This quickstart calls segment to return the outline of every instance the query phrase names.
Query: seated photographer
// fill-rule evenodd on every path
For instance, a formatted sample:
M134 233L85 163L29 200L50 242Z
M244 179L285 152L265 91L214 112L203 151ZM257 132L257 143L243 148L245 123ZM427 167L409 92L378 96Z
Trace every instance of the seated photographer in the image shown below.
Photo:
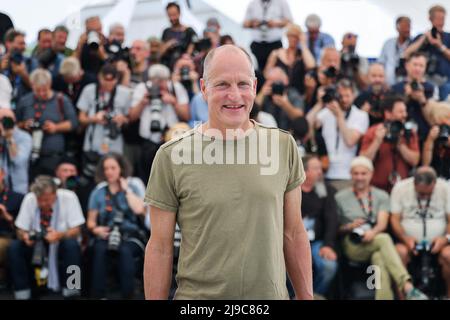
M422 165L433 167L439 177L450 181L450 105L447 103L434 103L431 108L430 114L432 122L432 126L423 146L422 159Z
M406 296L408 300L423 300L428 298L420 291L412 286L411 277L403 265L390 236L385 232L389 221L389 196L386 192L371 186L370 182L373 174L373 166L371 160L361 156L354 158L351 164L352 187L341 190L335 195L340 221L340 232L343 236L342 244L344 255L352 261L361 262L366 262L370 261L372 265L378 266L380 273L380 286L376 289L375 300L391 300L395 298L391 286L391 277L395 284Z
M417 124L419 137L421 144L425 140L430 128L428 117L428 111L427 102L433 97L434 91L434 86L425 80L425 74L427 63L427 57L422 53L413 53L406 61L405 66L407 73L405 81L395 84L391 89L397 93L405 96L408 109L408 117Z
M386 82L391 86L400 81L404 75L404 53L411 42L411 19L406 16L399 16L396 20L396 29L398 33L398 37L390 38L384 43L378 62L382 64L386 71Z
M59 74L53 79L52 84L52 88L57 91L61 92L68 96L72 102L73 106L77 106L76 105L83 89L89 84L98 82L96 77L89 73L84 72L84 71L81 67L79 60L74 57L68 57L62 61L59 71Z
M87 127L85 133L83 149L82 166L83 169L82 176L89 181L92 182L95 172L95 168L101 156L113 151L122 154L123 152L123 140L121 128L128 122L128 115L131 99L131 89L118 84L118 71L112 64L105 64L102 68L98 76L99 83L86 86L83 91L77 104L79 111L79 121L82 126Z
M267 61L264 71L266 74L274 67L279 67L283 69L288 76L290 85L298 90L302 95L304 92L304 78L307 71L313 69L315 66L315 61L313 55L309 50L305 35L299 26L294 24L287 25L286 35L288 39L288 48L282 48L272 51Z
M385 122L371 126L363 137L360 151L360 155L367 157L373 162L375 170L371 184L389 193L396 182L409 176L412 169L418 165L420 158L420 152L417 132L413 129L408 127L406 105L402 96L387 96L381 104L384 114Z
M290 86L288 76L281 67L274 67L265 74L266 80L256 97L255 102L257 108L259 106L262 111L269 113L275 118L279 128L286 130L291 129L291 121L299 117L304 116L303 107L303 100L299 92L295 88Z
M48 70L51 74L53 79L58 75L61 63L64 59L64 55L55 51L53 48L53 35L50 29L41 29L38 33L38 41L37 46L33 49L32 54L32 58L35 59L39 67Z
M20 100L16 110L17 121L20 128L29 132L32 136L33 140L31 158L31 179L40 174L45 174L52 175L60 159L64 154L66 146L65 139L65 135L73 130L77 127L78 123L74 107L69 99L61 93L54 92L51 88L52 80L50 72L41 68L34 70L30 77L33 92L25 96Z
M91 75L96 77L108 57L105 47L107 41L102 32L102 24L100 19L97 15L86 19L85 22L85 27L86 31L80 36L74 55L80 62L83 70Z
M371 126L378 123L383 122L383 111L381 107L382 101L387 93L389 88L385 81L385 74L383 65L378 63L374 63L369 66L368 77L368 84L369 86L367 90L361 92L354 102L355 105L362 110L368 112Z
M329 160L329 167L326 174L326 178L335 189L339 190L350 185L350 162L356 155L360 140L368 128L369 121L367 113L359 109L353 105L354 96L353 85L348 79L341 79L337 84L337 88L332 87L322 88L319 89L319 95L320 99L318 105L313 108L307 116L308 121L311 127L321 131L327 149Z
M436 257L442 269L442 276L445 282L447 299L450 297L450 187L444 180L438 179L435 171L430 167L420 167L416 172L414 176L398 183L393 189L391 195L391 225L394 234L399 241L396 246L398 252L405 266L409 264L412 259L420 254L430 254Z
M130 56L132 63L131 75L130 82L130 86L133 90L139 83L148 81L148 71L151 62L149 61L150 55L150 46L149 42L142 40L135 40L132 44L130 51Z
M24 195L25 194L17 193L8 188L6 184L6 178L4 169L0 167L0 287L6 282L7 266L7 250L12 241L15 236L14 221L19 211Z
M121 156L113 153L102 158L97 169L96 179L100 183L92 193L89 202L87 227L94 237L92 247L92 280L91 293L94 298L106 298L107 270L110 258L115 258L118 263L118 274L122 298L129 299L133 297L134 289L134 279L137 268L135 258L143 256L148 235L144 231L144 221L147 211L143 201L145 190L141 181L137 185L135 181L128 179L129 169L125 159Z
M14 29L10 29L6 33L4 38L5 42L6 53L0 57L0 72L8 78L13 89L11 102L13 108L15 107L21 97L30 92L31 85L30 82L29 75L37 66L35 60L24 56L26 50L25 33Z
M303 161L305 169L306 179L301 187L302 191L302 204L301 208L303 216L303 222L307 231L311 246L313 262L314 276L314 293L319 295L324 296L328 293L329 286L335 275L337 270L336 237L338 229L338 219L335 198L335 189L323 181L322 164L317 156L305 156Z
M175 63L173 72L172 73L172 82L177 83L181 83L187 92L190 101L194 95L200 92L199 83L199 74L196 70L196 67L192 58L187 54L183 54Z
M0 167L3 168L5 176L5 183L9 189L19 193L26 194L28 190L29 183L28 176L29 161L32 148L32 140L30 135L16 126L15 120L15 116L12 110L6 109L0 109L0 150Z
M341 59L341 63L340 67L341 75L346 78L351 79L356 85L359 90L366 90L368 83L367 75L369 63L367 59L362 57L356 53L357 40L358 36L355 34L350 32L345 34L344 35L342 40Z
M334 48L324 48L320 61L320 65L316 69L308 71L305 75L304 82L305 93L304 96L306 109L305 110L309 111L315 106L317 106L318 94L318 88L323 87L329 86L335 84L340 76L339 74L340 66L340 53Z
M446 12L446 8L440 5L435 5L429 9L429 18L432 28L423 34L419 35L414 39L412 44L406 49L405 54L406 58L413 53L420 51L426 54L429 62L427 70L427 74L430 82L439 87L439 97L441 101L445 101L450 93L450 33L444 31Z
M188 121L190 117L189 102L188 95L182 84L170 80L170 71L166 66L159 64L155 64L150 67L149 72L149 81L138 85L134 90L132 102L132 107L129 114L131 122L136 121L140 118L139 135L145 142L140 146L141 154L140 158L136 158L134 163L135 175L139 176L143 181L147 181L153 159L159 147L163 142L163 135L164 131L180 121Z
M15 223L17 230L17 240L14 240L9 248L9 259L15 298L21 300L32 298L32 288L43 289L47 288L55 292L62 291L63 297L68 298L79 296L80 290L65 287L67 280L69 267L81 265L81 252L78 240L80 233L81 227L85 222L78 199L72 191L58 189L52 177L48 176L38 176L30 188L31 192L25 196Z

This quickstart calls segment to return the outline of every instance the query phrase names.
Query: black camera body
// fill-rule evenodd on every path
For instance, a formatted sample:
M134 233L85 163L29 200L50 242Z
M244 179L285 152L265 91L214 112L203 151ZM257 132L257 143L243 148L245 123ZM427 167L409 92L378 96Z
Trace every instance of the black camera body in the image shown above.
M31 131L40 130L42 129L42 127L39 121L34 120L29 127Z
M10 63L13 63L19 65L23 63L25 59L22 53L16 50L14 50L11 52L10 59Z
M431 34L432 38L437 39L438 31L436 27L433 27L431 30Z
M106 112L104 118L106 122L106 125L105 125L108 131L108 135L111 140L115 140L119 137L120 133L120 129L117 125L113 120L116 115L117 114L113 111L109 111L111 112Z
M423 87L422 86L417 80L413 80L410 84L411 90L414 91L418 91L422 90Z
M272 95L284 95L285 91L286 91L286 87L283 82L279 81L274 81L272 85Z
M383 116L384 111L382 107L382 102L384 98L384 93L382 92L378 94L377 94L373 92L369 94L368 102L371 106L370 111L370 113L378 118L382 118Z
M14 128L15 124L15 122L13 118L9 117L4 117L2 120L2 125L5 130L10 130Z
M198 52L207 51L211 49L212 47L212 43L210 39L208 38L204 38L200 39L196 39L193 43L194 43L194 50Z
M399 140L405 127L404 128L404 124L400 121L388 121L384 123L386 130L386 134L384 138L384 141L392 144L396 144Z
M440 129L439 134L437 138L437 142L440 143L444 144L448 141L450 134L450 126L445 124L444 124L440 126Z
M124 221L124 214L121 210L116 210L114 216L112 229L108 238L108 249L111 251L118 251L120 245L122 241L123 236L121 231L121 227Z
M46 231L43 227L41 230L42 231L30 231L29 234L29 239L32 241L38 241L45 240L45 238L47 234L47 229Z
M37 58L40 66L45 69L47 69L54 64L57 58L57 53L51 48L47 48L49 49L46 49L39 54Z
M334 66L330 66L330 67L324 70L323 73L326 77L330 79L334 79L337 78L338 74L337 70Z
M336 87L332 86L330 86L325 88L325 92L322 98L323 103L326 104L327 104L333 101L338 101L339 99L339 95L336 89Z
M110 63L114 63L119 61L123 61L127 63L130 67L131 65L131 58L130 51L128 47L124 47L117 41L112 41L112 42L108 44L105 48L105 49L109 56L108 61Z

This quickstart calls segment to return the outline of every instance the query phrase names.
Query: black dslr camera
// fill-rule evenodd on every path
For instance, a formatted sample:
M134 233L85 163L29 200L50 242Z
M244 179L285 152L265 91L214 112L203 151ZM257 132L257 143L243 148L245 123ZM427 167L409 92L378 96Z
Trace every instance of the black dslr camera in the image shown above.
M109 56L108 61L110 63L114 63L119 61L123 61L127 63L130 67L131 65L131 60L129 48L125 47L122 46L122 44L115 40L114 40L105 47L105 49Z
M116 210L114 216L112 229L109 236L108 241L108 249L112 251L118 251L120 245L122 241L122 236L121 227L124 221L124 214L121 210Z
M153 132L163 132L162 121L162 110L163 106L161 90L159 85L153 84L149 87L147 86L148 95L150 102L151 117L150 126L150 130L153 134Z
M338 101L339 99L339 95L335 87L334 86L330 86L325 88L325 93L323 97L322 98L323 103L326 104L327 104L333 101Z
M323 73L327 78L332 79L336 79L338 75L337 69L333 66L330 66L330 67L324 70Z
M351 231L349 235L349 239L352 243L356 244L360 244L362 241L366 232L372 229L373 225L371 223L367 222L365 223L359 227L355 228Z
M384 124L387 131L385 137L384 136L384 141L392 144L396 144L399 140L401 136L404 129L404 124L400 121L389 121Z
M437 142L440 143L444 144L448 141L450 134L450 126L445 124L443 125L441 125L440 128L439 134L437 138Z
M272 84L272 95L284 95L286 88L282 81L277 81Z
M10 62L18 65L22 64L22 61L23 63L25 59L23 55L20 51L14 50L12 52L11 50L10 59L9 57Z
M423 87L422 86L417 80L413 80L410 84L411 90L414 91L418 91L422 90Z
M105 113L104 119L107 122L105 126L106 127L108 131L108 135L111 140L114 140L118 138L120 134L120 129L117 125L113 120L116 115L117 114L113 111Z

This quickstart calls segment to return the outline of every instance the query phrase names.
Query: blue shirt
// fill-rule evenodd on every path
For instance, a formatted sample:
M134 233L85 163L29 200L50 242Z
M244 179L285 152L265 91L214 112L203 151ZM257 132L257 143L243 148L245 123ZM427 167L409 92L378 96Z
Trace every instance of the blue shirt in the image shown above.
M208 106L201 93L197 93L193 98L190 104L191 118L189 122L189 126L193 127L199 122L204 123L208 121Z
M330 34L319 32L317 39L315 40L313 48L312 49L309 43L309 34L308 32L306 33L307 39L307 43L311 52L313 53L314 57L318 64L319 64L321 56L321 53L324 48L331 47L335 48L335 44L334 40Z
M13 139L17 147L17 154L15 157L10 159L9 166L6 160L6 153L2 153L0 161L1 161L1 166L5 171L5 181L10 188L9 183L11 179L12 186L12 190L19 193L26 194L28 191L28 176L29 160L32 148L32 139L30 135L26 132L16 127L15 126L13 133Z

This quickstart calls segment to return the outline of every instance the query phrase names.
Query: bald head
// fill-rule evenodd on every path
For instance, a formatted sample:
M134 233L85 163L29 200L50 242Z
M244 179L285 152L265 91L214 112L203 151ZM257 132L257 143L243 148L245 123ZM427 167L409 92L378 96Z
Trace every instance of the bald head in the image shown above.
M253 63L248 53L243 49L237 46L233 45L224 45L214 49L209 52L204 61L203 79L207 82L209 78L212 67L217 63L232 63L237 60L234 59L244 59L248 61L249 67L249 71L252 77L255 77L255 73Z
M384 67L382 64L378 63L374 63L370 65L368 72L368 76L369 84L373 86L376 85L380 86L384 84L385 80L385 74Z

